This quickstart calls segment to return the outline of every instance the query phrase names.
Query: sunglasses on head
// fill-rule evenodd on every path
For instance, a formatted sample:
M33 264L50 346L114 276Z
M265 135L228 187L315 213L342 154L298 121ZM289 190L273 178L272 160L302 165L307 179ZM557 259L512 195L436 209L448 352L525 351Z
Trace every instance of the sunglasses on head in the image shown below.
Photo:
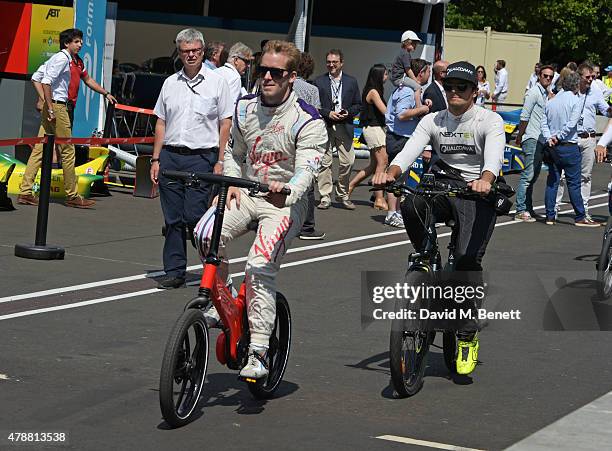
M271 78L275 80L279 80L285 77L285 72L289 72L285 69L281 68L270 67L259 65L257 68L257 72L260 78L264 78L269 71Z
M462 93L468 90L471 85L467 83L456 84L452 83L443 83L443 89L448 92L454 91L460 93Z

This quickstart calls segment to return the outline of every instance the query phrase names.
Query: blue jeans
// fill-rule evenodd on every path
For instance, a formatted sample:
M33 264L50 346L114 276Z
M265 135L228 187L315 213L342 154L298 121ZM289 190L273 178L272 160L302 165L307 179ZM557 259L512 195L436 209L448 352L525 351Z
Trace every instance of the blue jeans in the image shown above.
M547 218L555 218L555 206L561 171L565 171L570 200L576 215L574 220L579 221L585 218L585 212L581 192L581 155L580 150L577 144L566 144L553 147L551 151L555 153L555 162L549 165L549 171L547 179L545 195L546 214Z
M539 176L542 164L542 156L544 144L537 140L529 138L522 143L522 152L525 157L524 161L525 165L520 177L516 193L516 203L517 213L521 213L526 211L533 212L533 206L532 199L533 187Z

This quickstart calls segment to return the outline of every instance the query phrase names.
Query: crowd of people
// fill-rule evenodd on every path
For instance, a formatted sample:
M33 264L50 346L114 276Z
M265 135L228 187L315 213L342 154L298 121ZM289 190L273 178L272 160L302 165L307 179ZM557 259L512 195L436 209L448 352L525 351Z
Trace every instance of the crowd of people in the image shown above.
M164 170L207 172L252 179L270 185L270 195L250 198L245 190L230 188L222 234L222 246L246 231L253 220L258 222L256 239L247 259L246 280L251 338L248 363L240 375L255 378L266 376L265 356L274 321L275 277L292 238L323 239L326 235L315 227L315 209L325 211L333 206L352 211L355 188L371 175L376 186L398 180L420 156L425 170L453 184L467 184L476 193L488 195L500 172L506 140L501 116L482 107L485 102L503 103L508 93L508 73L504 59L495 63L495 87L492 91L484 67L465 62L427 61L410 55L421 39L410 30L402 34L400 50L389 71L383 63L371 66L363 91L355 78L345 72L343 51L333 47L325 55L326 72L308 81L314 70L313 56L282 40L262 41L259 53L239 41L230 47L221 42L206 43L200 31L187 28L176 35L176 47L183 68L165 80L154 109L157 118L150 175L159 188L165 227L163 262L166 277L158 283L161 289L184 287L187 261L186 238L194 235L200 255L205 256L215 209L209 185L188 188L165 177ZM558 190L563 177L567 186L577 226L599 227L588 211L593 164L605 158L605 146L596 146L595 113L610 115L610 73L604 81L597 78L599 68L585 61L581 65L569 64L558 73L552 65L538 63L528 84L515 143L522 148L526 162L517 187L517 221L535 222L532 191L544 160L549 168L545 194L546 224L554 224L563 192ZM113 103L115 98L81 72L77 55L83 42L80 30L69 30L61 40L63 48L46 63L40 80L42 108L41 131L69 137L71 124L67 107L70 88L82 80ZM442 220L456 217L461 225L457 247L458 270L482 271L481 262L496 220L495 206L480 199L445 199L436 204L434 213ZM417 249L423 241L423 229L417 221L426 206L416 200L400 203L393 194L374 193L371 206L386 213L384 224L405 229ZM67 145L61 149L68 206L88 208L93 202L79 197L74 192L74 149ZM370 154L370 163L351 178L355 157L353 146L353 119L358 116ZM41 149L37 147L31 155L18 203L36 205L37 198L31 194L31 184L40 164ZM466 374L474 369L479 345L473 329L460 334L460 344L467 352L461 371ZM219 315L212 308L205 316L210 327L219 327ZM338 173L335 185L332 166L334 148L338 156ZM395 88L386 100L384 86L388 79ZM247 73L254 74L251 84L244 80ZM315 202L315 187L320 193L319 203Z

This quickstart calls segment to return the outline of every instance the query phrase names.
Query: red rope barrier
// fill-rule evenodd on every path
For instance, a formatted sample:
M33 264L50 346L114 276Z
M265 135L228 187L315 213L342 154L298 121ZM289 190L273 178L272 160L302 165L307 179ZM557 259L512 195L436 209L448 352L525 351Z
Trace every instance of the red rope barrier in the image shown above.
M153 110L125 105L120 104L116 104L114 105L115 109L116 109L133 112L137 113L141 113L153 115L155 114Z
M8 139L0 140L0 146L7 146L27 144L31 145L42 144L47 143L47 138L43 136L43 137L22 138Z
M98 138L94 137L88 138L69 138L55 137L55 144L99 145L106 144L150 144L154 143L154 137L148 137L120 138ZM20 138L0 140L0 147L5 146L21 145L22 144L35 145L40 143L43 144L47 142L47 137L33 137L31 138Z
M94 138L96 137L88 138L64 138L56 137L55 142L59 144L69 144L90 145L113 144L134 144L153 143L155 138L153 137L145 137L123 138Z

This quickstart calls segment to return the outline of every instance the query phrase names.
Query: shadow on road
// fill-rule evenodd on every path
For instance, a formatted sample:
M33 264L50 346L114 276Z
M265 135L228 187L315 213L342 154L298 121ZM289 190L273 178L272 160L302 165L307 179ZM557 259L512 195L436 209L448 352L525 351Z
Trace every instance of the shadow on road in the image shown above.
M205 384L202 392L197 410L193 415L193 421L198 421L204 414L205 409L217 406L223 406L236 407L236 413L243 415L250 415L263 413L268 400L259 400L254 398L249 391L245 383L238 380L236 373L217 373L207 375ZM290 382L282 381L279 387L276 391L272 400L286 396L295 392L300 388L297 384ZM161 430L168 430L173 429L164 421L156 427Z

